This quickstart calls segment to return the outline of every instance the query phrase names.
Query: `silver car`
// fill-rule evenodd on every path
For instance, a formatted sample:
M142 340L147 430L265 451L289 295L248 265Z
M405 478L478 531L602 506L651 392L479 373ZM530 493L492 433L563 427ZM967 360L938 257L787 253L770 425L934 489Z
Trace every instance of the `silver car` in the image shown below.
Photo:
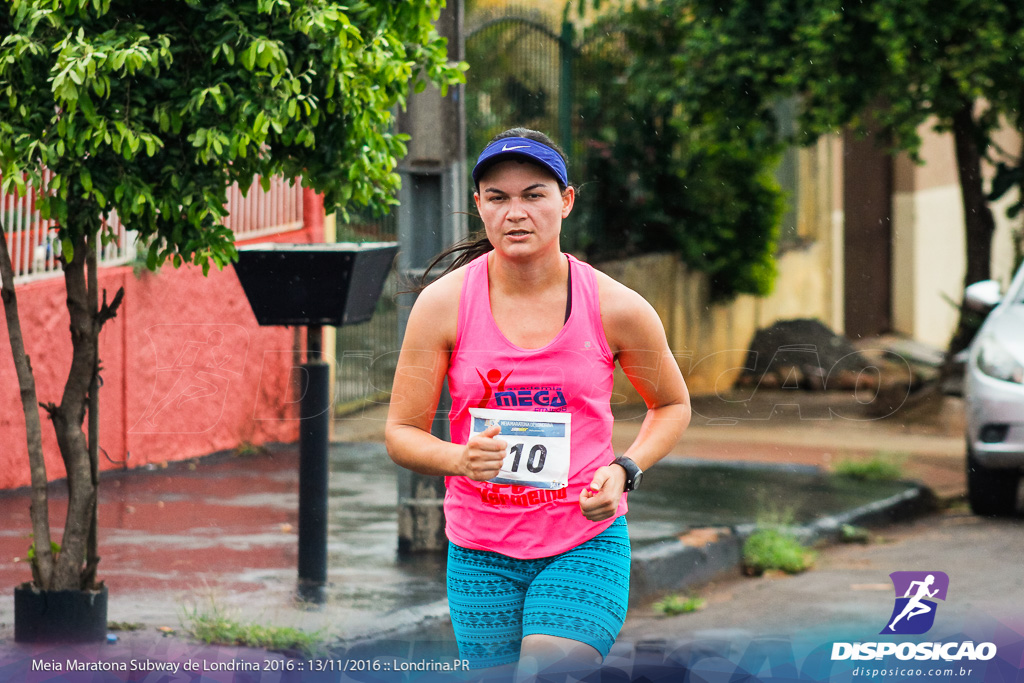
M1018 488L1024 463L1024 265L1022 265L1006 293L1001 295L996 281L977 282L965 290L965 305L977 311L991 310L971 344L966 368L964 389L967 429L967 475L969 503L973 511L981 515L1011 515L1017 512Z

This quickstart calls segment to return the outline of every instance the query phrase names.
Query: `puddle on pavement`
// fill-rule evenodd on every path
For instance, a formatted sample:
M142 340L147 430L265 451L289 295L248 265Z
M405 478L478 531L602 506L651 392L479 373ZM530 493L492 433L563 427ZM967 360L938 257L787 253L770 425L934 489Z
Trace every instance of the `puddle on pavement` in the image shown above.
M288 604L295 587L297 559L297 448L288 445L254 456L208 458L193 465L179 463L154 471L135 471L105 476L101 486L100 525L101 576L118 595L161 590L199 596L207 591L243 600L255 590ZM328 608L345 610L354 618L380 619L380 615L444 598L444 558L435 556L399 557L397 553L396 469L380 443L332 444ZM666 461L645 477L642 490L631 496L629 519L632 536L637 546L673 537L694 526L727 526L788 516L797 522L850 509L903 491L907 486L896 483L867 483L833 478L813 471L752 467L724 467L719 464L682 464ZM0 495L0 584L14 586L29 578L28 566L13 559L24 556L29 544L28 490ZM60 525L67 502L60 483L51 487L51 518Z
M907 483L887 481L862 481L829 475L814 468L798 466L788 467L744 463L726 466L721 464L667 460L661 463L644 479L642 488L630 496L628 517L633 542L646 542L674 536L687 528L717 526L734 526L756 522L807 523L826 515L832 515L899 494L907 489Z

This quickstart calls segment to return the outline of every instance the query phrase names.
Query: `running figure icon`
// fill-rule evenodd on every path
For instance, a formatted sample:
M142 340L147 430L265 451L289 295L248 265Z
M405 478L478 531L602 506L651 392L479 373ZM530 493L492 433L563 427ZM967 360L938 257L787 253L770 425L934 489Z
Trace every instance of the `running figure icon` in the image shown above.
M898 571L890 573L895 595L894 605L885 625L880 634L893 634L912 635L925 633L933 627L938 610L938 601L946 601L950 581L949 576L944 572L936 570L926 571Z
M912 581L903 597L910 599L897 617L889 624L888 629L894 632L896 623L905 617L909 621L912 617L927 613L932 611L932 607L921 601L926 597L933 597L939 592L938 588L929 592L929 587L933 585L935 581L935 576L930 574L922 581ZM912 596L911 594L915 589L916 585L916 593Z

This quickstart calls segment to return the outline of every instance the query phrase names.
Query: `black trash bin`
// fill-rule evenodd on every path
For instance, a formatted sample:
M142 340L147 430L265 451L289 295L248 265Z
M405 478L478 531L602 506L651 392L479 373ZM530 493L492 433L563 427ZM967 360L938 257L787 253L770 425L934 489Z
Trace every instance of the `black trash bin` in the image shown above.
M398 248L395 242L366 243L283 244L271 243L240 247L235 270L260 326L286 325L321 325L340 326L365 322L371 318Z

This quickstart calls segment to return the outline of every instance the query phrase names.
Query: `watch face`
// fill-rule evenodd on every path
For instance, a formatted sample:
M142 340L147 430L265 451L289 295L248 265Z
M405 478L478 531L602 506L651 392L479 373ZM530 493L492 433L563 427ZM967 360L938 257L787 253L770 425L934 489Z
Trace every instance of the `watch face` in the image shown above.
M641 481L643 477L643 471L638 471L633 478L632 487L633 490L637 489L640 485Z

